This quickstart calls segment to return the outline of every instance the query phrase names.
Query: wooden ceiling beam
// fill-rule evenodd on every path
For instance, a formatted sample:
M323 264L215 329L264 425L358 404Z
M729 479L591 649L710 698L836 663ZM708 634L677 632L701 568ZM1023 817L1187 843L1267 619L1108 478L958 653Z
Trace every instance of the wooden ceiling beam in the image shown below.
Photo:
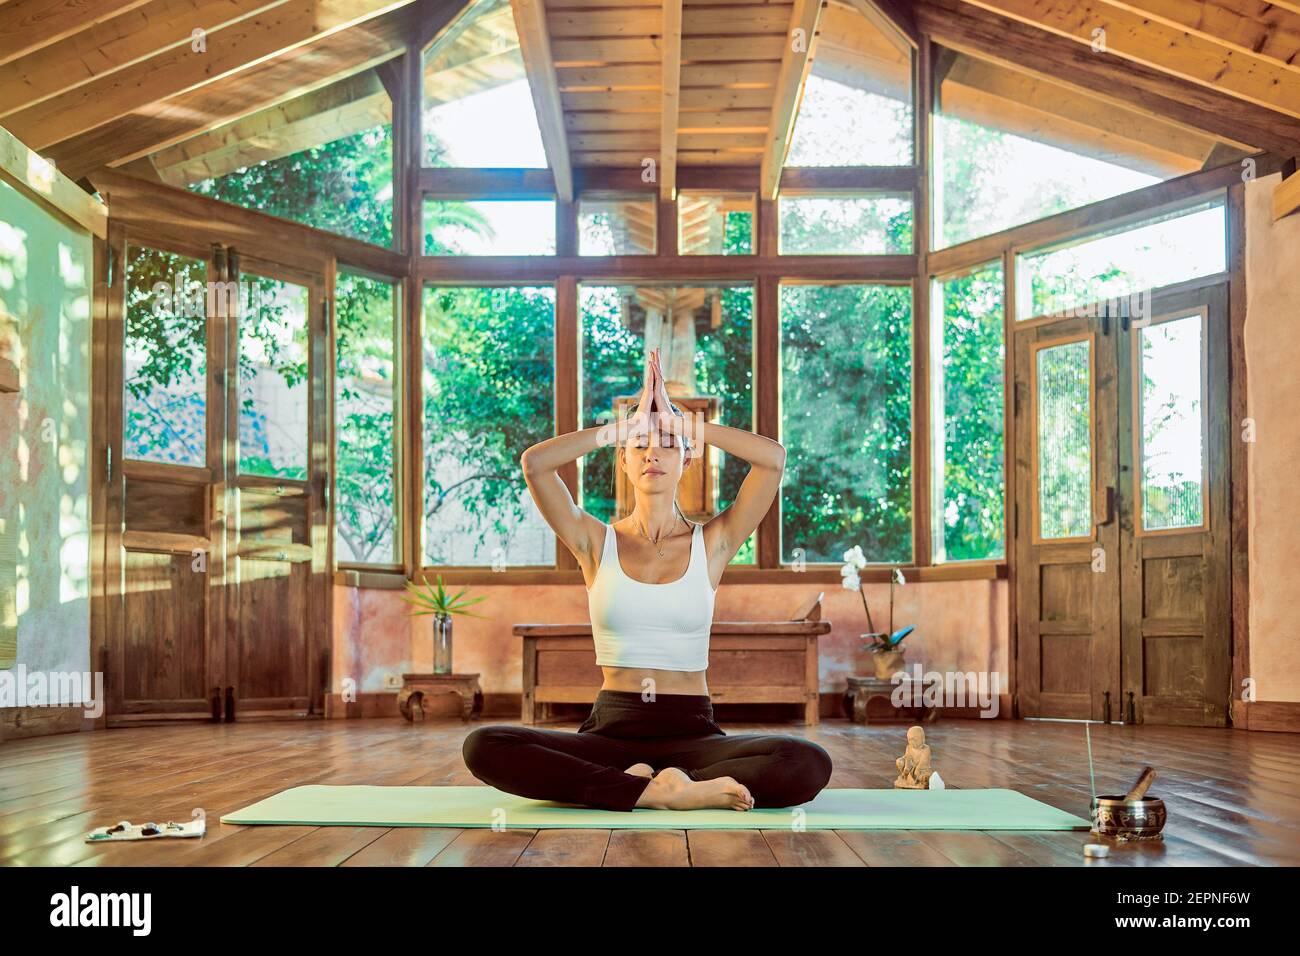
M256 162L278 158L354 134L391 120L391 101L376 72L372 70L353 76L289 102L259 112L156 153L152 158L161 180L171 185L181 185L223 175Z
M1109 52L1094 52L1087 46L957 0L915 0L914 8L920 29L941 45L1132 107L1146 113L1214 134L1230 144L1269 150L1285 155L1300 155L1300 120L1119 57Z
M284 103L400 56L405 51L405 35L408 28L408 9L400 9L346 31L333 34L262 63L227 79L154 103L50 148L43 152L76 178L101 166L119 165L217 128L255 112Z
M1235 52L1220 43L1100 0L1082 0L1068 5L1049 0L965 0L968 4L1080 43L1089 49L1104 42L1104 51L1128 61L1164 72L1262 107L1300 118L1300 74L1255 55Z
M93 4L74 0L9 0L0 6L0 64L7 63L59 42L83 30L144 5L151 0L96 0Z
M172 49L15 113L6 118L4 125L38 151L102 126L137 110L148 114L156 101L183 94L234 76L258 64L407 5L412 0L293 0L267 13L247 18L206 35L207 52L195 52L188 46Z
M573 176L556 73L542 0L511 0L521 50L545 152L555 180L556 192L561 201L570 202L573 198Z
M1199 170L1218 142L1208 134L1165 122L1066 87L967 56L958 56L940 90L940 109L944 114L996 128L1163 178Z
M191 48L194 30L212 32L285 4L289 0L193 0L184 4L171 0L150 0L146 4L107 21L101 22L10 63L0 64L0 118L175 48Z
M663 50L660 107L659 177L661 198L667 202L676 199L677 182L676 178L678 151L678 117L680 102L681 60L683 20L683 0L663 0L662 21Z
M1300 72L1300 14L1259 0L1107 0L1111 5L1190 33L1248 56L1266 59L1283 68Z
M764 150L761 158L760 199L775 200L802 93L812 61L812 54L823 0L796 0L792 10L790 23L783 43L781 63Z

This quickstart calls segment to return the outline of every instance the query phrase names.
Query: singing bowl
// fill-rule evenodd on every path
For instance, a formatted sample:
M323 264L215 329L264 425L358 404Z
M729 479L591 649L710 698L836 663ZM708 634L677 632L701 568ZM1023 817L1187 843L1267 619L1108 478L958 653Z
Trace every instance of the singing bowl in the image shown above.
M1126 800L1123 795L1107 795L1095 798L1093 807L1097 830L1100 834L1129 839L1148 839L1159 838L1167 817L1165 806L1160 798L1146 797L1136 800Z

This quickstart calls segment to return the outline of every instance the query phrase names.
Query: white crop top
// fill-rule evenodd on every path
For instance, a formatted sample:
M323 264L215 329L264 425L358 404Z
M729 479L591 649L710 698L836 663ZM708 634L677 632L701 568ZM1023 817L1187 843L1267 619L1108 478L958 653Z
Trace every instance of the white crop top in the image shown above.
M654 585L632 579L623 572L618 556L616 531L607 523L604 547L593 585L588 591L589 611L598 665L681 671L706 671L716 591L710 583L701 524L696 524L692 537L690 558L685 574L675 581Z

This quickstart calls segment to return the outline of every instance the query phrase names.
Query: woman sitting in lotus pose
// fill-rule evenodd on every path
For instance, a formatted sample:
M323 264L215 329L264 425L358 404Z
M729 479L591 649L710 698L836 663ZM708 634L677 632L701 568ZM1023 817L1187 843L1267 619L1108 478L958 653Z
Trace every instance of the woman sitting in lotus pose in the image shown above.
M828 784L833 762L821 746L798 737L766 734L726 735L715 722L705 678L716 588L727 565L769 509L782 479L786 451L779 443L746 431L687 418L669 401L657 352L648 358L641 403L631 418L554 437L526 449L521 459L528 486L544 518L580 564L586 581L597 662L605 680L590 714L577 733L495 724L471 731L462 746L465 763L476 778L503 791L528 798L585 805L608 810L786 807L808 802ZM635 505L628 515L609 526L577 506L558 473L561 467L605 445L615 445L616 460L634 488ZM703 524L689 522L678 508L675 491L704 441L751 464L733 504Z

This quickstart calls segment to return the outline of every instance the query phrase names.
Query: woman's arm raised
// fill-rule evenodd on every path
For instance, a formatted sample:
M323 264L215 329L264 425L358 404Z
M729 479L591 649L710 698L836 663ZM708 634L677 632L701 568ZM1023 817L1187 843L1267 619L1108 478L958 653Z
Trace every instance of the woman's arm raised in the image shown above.
M751 467L738 490L734 502L707 523L711 527L716 524L719 529L712 551L722 565L730 561L767 513L780 486L785 466L786 450L780 443L746 430L705 421L702 415L686 416L666 415L661 412L653 417L653 424L663 430L690 438L694 456L700 455L702 444L707 443L748 462ZM668 400L656 349L652 359L655 365L656 407L668 408Z
M631 436L649 433L651 404L653 400L651 367L647 360L646 375L640 402L633 417L556 436L533 445L522 453L520 462L529 490L543 517L560 540L579 558L592 553L592 545L603 532L603 523L577 505L567 486L558 474L559 468L601 447L625 443Z

